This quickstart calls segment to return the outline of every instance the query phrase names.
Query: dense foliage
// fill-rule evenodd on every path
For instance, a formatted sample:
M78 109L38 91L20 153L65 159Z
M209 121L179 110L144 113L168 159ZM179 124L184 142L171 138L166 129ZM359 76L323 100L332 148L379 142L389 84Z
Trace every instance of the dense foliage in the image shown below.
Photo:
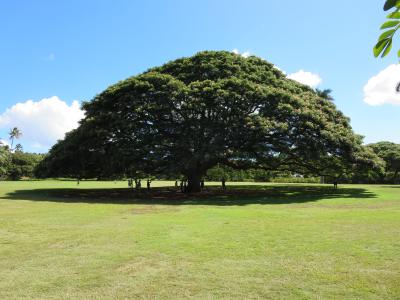
M310 176L306 176L292 172L288 171L276 171L260 169L249 169L243 170L233 169L229 167L222 165L218 165L208 170L205 179L211 181L219 181L223 178L229 181L243 181L266 182L281 182L304 183L320 183L321 181L320 177Z
M21 151L12 151L6 146L0 146L0 178L16 180L23 178L31 178L36 177L34 173L36 168L42 160L44 156L43 154L30 153Z
M10 154L7 148L8 147L1 146L0 144L0 178L6 176L9 167L10 159Z
M147 173L155 176L182 175L188 179L188 191L200 191L200 179L215 165L224 165L236 169L292 170L299 173L324 175L336 177L351 171L355 163L362 162L372 165L376 157L363 150L361 137L353 133L348 118L338 111L332 101L321 97L311 88L289 79L269 62L254 56L247 58L225 51L206 51L187 58L181 58L120 82L110 87L83 106L86 114L79 127L54 146L40 167L42 176L100 177L125 176L137 177Z
M40 162L43 158L42 154L31 153L19 151L15 151L17 152L11 154L11 158L7 173L7 176L11 179L15 180L23 178L31 178L35 177L34 171L36 167Z
M399 183L400 161L400 144L396 144L391 142L383 141L385 142L380 142L373 144L367 145L385 162L385 166L383 172L376 172L374 175L372 170L371 172L376 182L383 183Z

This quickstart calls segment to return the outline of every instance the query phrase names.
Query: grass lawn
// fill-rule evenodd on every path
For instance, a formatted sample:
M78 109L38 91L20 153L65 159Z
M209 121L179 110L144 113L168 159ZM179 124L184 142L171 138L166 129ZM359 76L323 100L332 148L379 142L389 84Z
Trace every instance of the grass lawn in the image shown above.
M265 298L322 299L400 299L400 186L342 185L335 191L330 186L289 184L243 185L229 186L226 194L217 191L198 196L186 197L156 187L151 194L128 191L126 182L83 182L77 187L76 182L60 181L34 181L30 182L0 182L0 299L110 299L143 298L172 299L192 297L202 299L228 298L249 299ZM171 185L171 182L154 182L153 186Z

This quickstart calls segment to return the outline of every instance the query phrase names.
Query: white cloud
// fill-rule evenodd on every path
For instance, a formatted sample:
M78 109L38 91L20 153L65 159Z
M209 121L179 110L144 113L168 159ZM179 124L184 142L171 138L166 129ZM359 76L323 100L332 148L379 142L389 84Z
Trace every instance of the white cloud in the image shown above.
M81 109L78 100L69 105L55 96L49 98L45 98L39 101L28 100L22 103L18 103L9 108L0 115L0 128L7 129L14 127L18 127L22 131L21 144L35 148L45 150L54 144L59 139L64 138L66 132L70 131L78 126L78 121L84 117L84 113Z
M322 82L322 78L317 74L309 72L302 70L302 69L294 73L287 75L287 73L276 65L272 66L280 71L289 78L306 85L310 86L311 88L315 88ZM246 51L242 53L236 48L231 51L235 54L240 55L246 58L252 55L249 51Z
M251 53L248 51L246 51L242 53L237 49L233 49L232 52L235 54L240 55L245 58L249 57L250 55L251 57Z
M249 57L251 54L249 51L246 51L241 54L244 58L245 58Z
M10 146L10 144L7 140L3 139L0 139L0 146Z
M316 74L302 70L299 70L299 71L288 75L287 78L294 80L298 82L309 86L312 88L316 88L322 81L321 77L317 74Z
M364 100L367 104L375 106L380 105L387 103L400 105L400 93L395 91L400 81L400 64L392 64L385 69L380 72L376 75L370 78L367 83L363 88L364 94Z

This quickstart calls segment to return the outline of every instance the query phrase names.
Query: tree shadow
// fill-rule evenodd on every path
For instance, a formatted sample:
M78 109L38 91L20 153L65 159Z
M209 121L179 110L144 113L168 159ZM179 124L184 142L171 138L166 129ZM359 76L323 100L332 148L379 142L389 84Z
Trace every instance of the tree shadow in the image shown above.
M202 193L192 194L183 194L177 189L168 187L158 188L153 188L149 191L143 189L139 191L127 188L103 189L44 189L18 190L11 192L0 198L0 199L19 200L42 201L68 203L88 203L119 204L184 205L204 205L227 206L240 206L252 204L284 204L314 202L324 199L347 198L368 199L377 197L376 194L363 188L344 188L334 189L329 186L313 186L309 185L305 186L297 185L293 186L289 185L269 186L242 185L240 186L230 186L226 191L218 187L208 187Z

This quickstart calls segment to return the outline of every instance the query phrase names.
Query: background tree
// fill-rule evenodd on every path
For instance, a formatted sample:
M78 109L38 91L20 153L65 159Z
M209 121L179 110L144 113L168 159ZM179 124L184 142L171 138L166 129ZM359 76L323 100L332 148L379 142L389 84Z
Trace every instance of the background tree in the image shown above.
M331 101L335 100L334 99L331 94L332 92L332 90L330 89L323 89L325 90L316 89L316 94L320 97L327 100Z
M34 171L37 166L43 158L43 154L29 153L20 151L16 151L10 154L9 161L6 174L9 179L13 180L17 180L23 178L31 178L35 177Z
M249 169L306 171L315 174L341 174L356 162L358 153L362 150L362 138L353 133L348 119L329 101L323 101L311 88L289 79L270 63L254 56L246 58L226 51L205 51L190 57L176 60L120 82L110 87L83 106L86 116L78 127L52 148L40 167L43 174L55 176L79 176L83 177L116 176L129 176L134 173L150 174L155 176L180 175L188 179L188 192L200 192L200 181L212 167L218 165L240 170Z
M15 139L19 139L22 135L22 132L16 127L14 127L14 128L10 130L9 134L9 138L11 142L11 150L13 150L13 144Z
M397 183L399 178L400 166L400 145L390 142L385 141L367 145L385 162L385 166L384 173L382 173L383 178L382 178L381 182L386 181L386 182Z
M16 145L14 150L16 151L14 152L22 152L23 150L23 148L21 144L18 144Z
M400 26L400 0L386 0L384 6L384 11L393 10L387 17L389 20L382 24L380 29L385 30L379 37L377 42L373 49L374 56L377 57L380 55L383 57L387 55L391 51L392 45L393 37L399 28ZM400 59L400 49L397 54Z

